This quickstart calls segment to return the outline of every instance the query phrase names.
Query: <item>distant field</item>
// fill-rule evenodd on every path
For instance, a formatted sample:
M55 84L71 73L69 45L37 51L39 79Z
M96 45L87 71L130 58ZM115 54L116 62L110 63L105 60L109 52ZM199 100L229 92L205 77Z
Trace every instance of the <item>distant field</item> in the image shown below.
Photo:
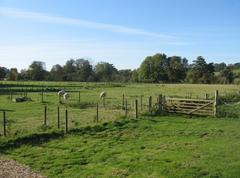
M202 177L235 177L240 174L239 170L240 162L239 155L240 145L238 132L240 124L239 115L240 108L239 104L219 106L230 114L223 118L208 118L177 116L160 116L154 117L146 116L148 97L152 96L155 103L159 94L175 97L189 97L203 99L207 93L210 98L214 98L214 91L219 89L219 95L224 96L239 93L240 89L238 85L203 85L181 84L137 84L103 83L55 82L5 82L0 82L0 110L7 110L7 137L0 136L0 151L9 157L26 164L50 177L127 177ZM134 119L134 100L143 95L143 110L139 111L142 115L138 120ZM59 104L57 93L59 89L64 89L70 93L70 99L65 103ZM66 109L68 109L69 117L69 128L72 134L62 137L61 133L64 129L65 124L64 115ZM10 100L11 92L13 98L21 96L25 90L32 101L15 103ZM128 118L124 118L124 110L122 110L122 97L123 93L128 100L129 108ZM45 142L41 135L37 139L31 135L36 133L41 134L47 134L54 140ZM101 91L107 91L106 105L105 109L99 97ZM61 129L57 129L57 109L60 105ZM45 104L48 108L47 113L47 127L43 127L44 109ZM15 143L22 138L29 138L19 143L20 147L6 144L11 140ZM96 124L96 102L100 105L99 112L100 122ZM53 132L60 134L60 138L54 136ZM41 102L41 93L43 88L43 102ZM37 140L34 145L30 143ZM79 90L80 92L80 104L79 101ZM229 163L226 168L225 162Z
M48 109L47 115L48 125L50 130L56 129L57 125L57 106L60 106L61 127L64 127L64 117L65 109L67 108L69 112L70 128L75 128L81 126L91 125L96 124L93 122L96 115L96 103L100 103L100 112L99 116L101 121L109 121L114 120L124 115L124 111L121 110L122 102L122 95L124 94L128 101L130 109L133 108L135 99L139 99L142 94L143 96L143 114L147 109L147 100L149 96L153 96L153 101L156 102L158 94L162 94L166 96L181 97L204 98L206 93L208 93L210 98L214 96L214 91L218 89L221 96L229 93L239 91L239 86L235 85L201 85L179 84L123 84L101 83L90 83L68 82L2 82L0 100L1 100L0 107L1 110L10 110L7 113L7 118L9 122L8 135L14 137L19 135L44 131L42 127L44 114L44 106L47 105ZM14 98L20 97L24 90L28 90L28 96L32 101L19 103L15 103L9 100L11 90ZM59 104L57 91L63 88L70 92L70 99L64 104ZM106 106L107 107L103 108L99 95L101 91L107 91ZM44 103L41 103L41 93L42 87L45 91L43 95ZM129 116L133 116L133 111L130 111ZM80 104L78 104L79 96L79 90L80 92Z

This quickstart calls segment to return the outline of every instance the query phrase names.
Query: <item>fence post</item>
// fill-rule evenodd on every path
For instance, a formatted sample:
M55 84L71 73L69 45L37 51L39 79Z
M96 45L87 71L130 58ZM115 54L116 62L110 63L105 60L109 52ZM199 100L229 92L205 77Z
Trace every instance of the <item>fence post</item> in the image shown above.
M3 135L6 136L6 114L4 110L3 113Z
M41 97L41 101L43 104L43 87L42 85Z
M57 112L57 126L59 130L60 127L60 110L58 105Z
M218 90L215 91L214 104L214 116L216 117L217 116L217 112L218 98Z
M161 113L162 111L162 95L161 93L158 97L158 113Z
M98 123L99 117L99 107L97 102L96 109L96 120Z
M206 92L205 96L205 100L208 100L209 98L208 94Z
M142 110L143 109L142 106L142 98L143 96L141 94L140 99L140 109Z
M190 93L189 97L191 100L192 97L192 93Z
M47 125L47 106L44 106L44 125Z
M125 97L123 93L122 98L122 109L124 109L125 101Z
M65 132L68 133L68 110L66 108L65 113L65 130L66 128Z
M138 118L138 100L136 98L135 103L135 117Z
M81 95L79 90L78 102L79 103L80 103L80 99Z
M166 110L165 109L165 107L166 99L164 95L162 97L162 111Z
M149 99L149 104L148 105L150 114L152 111L152 96L150 96Z
M128 107L127 98L125 101L125 117L127 117L128 111Z

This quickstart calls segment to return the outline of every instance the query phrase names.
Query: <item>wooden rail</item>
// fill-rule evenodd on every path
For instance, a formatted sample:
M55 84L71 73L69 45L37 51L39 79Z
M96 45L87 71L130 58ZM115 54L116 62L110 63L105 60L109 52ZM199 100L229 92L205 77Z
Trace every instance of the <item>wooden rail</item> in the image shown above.
M207 100L199 99L194 99L176 98L170 98L172 97L165 98L164 105L164 109L166 112L173 113L178 113L192 115L211 116L216 116L217 114L217 107L218 95L218 91L216 91L214 100L205 99Z

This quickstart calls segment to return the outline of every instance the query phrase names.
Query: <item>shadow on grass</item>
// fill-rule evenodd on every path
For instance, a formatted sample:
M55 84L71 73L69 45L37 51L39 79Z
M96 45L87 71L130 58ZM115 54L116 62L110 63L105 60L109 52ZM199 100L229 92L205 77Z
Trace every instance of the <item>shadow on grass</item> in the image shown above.
M40 145L49 141L52 140L63 138L66 134L62 131L53 131L55 132L47 133L43 133L35 134L19 137L12 139L0 144L0 153L5 153L9 150L18 148L24 145L28 145L35 146ZM68 134L66 135L83 135L85 134L94 135L100 132L102 132L106 130L119 130L124 128L122 127L130 122L136 122L136 120L127 120L125 119L123 120L111 122L106 122L98 125L92 126L88 126L80 128L74 129L69 130Z
M62 132L51 132L53 133L48 133L34 134L26 136L15 138L17 139L10 140L5 143L1 144L0 147L0 153L3 153L10 149L13 149L21 147L23 145L33 145L33 146L42 144L51 140L60 138L64 136L64 133Z
M15 110L4 109L0 109L0 112L5 112L3 111L8 112L15 112Z

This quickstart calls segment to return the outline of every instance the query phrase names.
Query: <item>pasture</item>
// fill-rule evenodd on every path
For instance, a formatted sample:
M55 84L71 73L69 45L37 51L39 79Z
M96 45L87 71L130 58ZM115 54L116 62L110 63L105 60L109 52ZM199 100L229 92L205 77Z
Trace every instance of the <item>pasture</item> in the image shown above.
M239 94L240 88L236 85L203 85L181 84L136 84L102 83L54 82L0 82L0 109L6 111L7 127L7 137L2 136L2 126L1 124L0 150L3 155L30 166L44 175L52 177L153 177L234 177L240 174L239 169L240 164L239 151L240 146L239 135L240 118L238 99L234 94ZM230 100L235 97L234 101L227 104L219 106L219 111L222 115L218 118L210 117L201 117L165 114L161 116L148 114L148 97L152 95L153 103L157 102L157 95L177 97L183 98L188 97L202 99L208 94L209 98L213 100L215 90L219 90L219 95ZM136 99L140 100L141 95L143 108L139 110L139 118L135 120L134 103ZM60 102L57 93L60 89L65 89L70 95L69 100ZM14 102L10 99L22 96L27 92L28 101L22 102ZM66 108L68 112L69 133L64 135ZM128 117L126 117L123 108L123 93L128 102ZM105 108L99 95L102 91L106 91ZM60 111L60 128L57 127L57 109L59 105ZM47 108L47 125L43 125L45 105ZM99 103L99 122L96 121L96 103ZM225 162L229 163L226 167Z

